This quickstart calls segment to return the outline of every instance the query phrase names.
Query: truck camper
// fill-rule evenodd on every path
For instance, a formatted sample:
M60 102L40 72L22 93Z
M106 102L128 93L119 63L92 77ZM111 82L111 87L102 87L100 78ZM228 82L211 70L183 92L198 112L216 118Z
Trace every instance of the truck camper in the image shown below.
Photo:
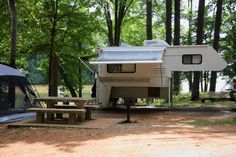
M146 40L143 46L127 46L113 47L99 48L98 51L99 56L95 61L91 61L90 64L98 64L98 73L96 79L96 101L100 106L101 108L110 107L117 98L131 98L135 99L140 98L162 98L167 100L170 102L171 83L172 71L219 71L225 68L228 65L225 61L212 47L204 45L190 46L170 46L165 41L159 40Z

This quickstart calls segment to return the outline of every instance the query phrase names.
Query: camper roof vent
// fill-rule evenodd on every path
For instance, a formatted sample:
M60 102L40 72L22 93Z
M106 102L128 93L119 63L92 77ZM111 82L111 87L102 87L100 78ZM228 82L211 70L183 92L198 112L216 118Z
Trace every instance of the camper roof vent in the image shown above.
M151 47L169 47L170 45L164 41L162 40L145 40L144 42L144 46Z

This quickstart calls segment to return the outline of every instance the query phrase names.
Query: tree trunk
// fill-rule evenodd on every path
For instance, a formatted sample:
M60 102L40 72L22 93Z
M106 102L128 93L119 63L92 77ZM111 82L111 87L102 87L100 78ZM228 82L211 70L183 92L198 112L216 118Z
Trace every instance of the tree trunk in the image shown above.
M115 25L115 33L114 46L119 46L120 45L120 41L121 27L121 22L122 21L118 20Z
M201 92L203 92L203 72L200 72L200 82Z
M201 45L203 40L203 30L204 18L204 14L205 0L199 0L198 16L197 21L197 38L196 43L197 45ZM199 85L200 77L200 73L199 71L195 71L194 73L193 86L192 95L191 99L194 100L199 100Z
M56 0L56 2L54 8L55 12L52 20L51 37L50 51L49 58L49 96L57 96L58 94L57 90L58 86L58 57L55 52L55 46L56 34L57 16L58 0Z
M81 64L79 64L79 76L80 74L79 81L79 97L82 97L82 71Z
M189 92L192 92L193 84L192 76L192 72L188 72L190 73L190 76L188 80L189 84Z
M189 11L188 13L189 15L188 19L189 23L188 26L189 24L188 37L188 45L192 45L192 16L193 18L192 11L192 0L188 0L188 7ZM189 92L193 91L192 90L192 86L193 82L192 77L192 73L191 71L186 73L189 73L185 76L187 76L187 79L189 83Z
M115 0L115 30L114 35L115 33L114 40L114 44L115 46L119 46L120 44L120 43L121 27L123 19L125 15L126 1L123 1Z
M8 0L8 3L11 16L11 48L10 61L10 65L14 67L16 66L16 48L17 32L17 20L16 8L15 6L16 4L15 0Z
M117 0L108 2L104 5L104 2L100 1L100 5L103 7L105 14L108 31L108 34L109 46L119 46L120 44L120 40L121 30L122 22L124 18L127 11L131 5L133 1L134 0L130 0L129 2L122 0ZM111 16L110 7L110 3L113 4L114 4L114 22L115 20L114 28L113 27L113 22ZM112 30L114 29L114 31ZM114 33L114 36L113 34Z
M146 0L146 30L147 40L152 40L152 0Z
M189 13L188 11L189 17L188 16L189 20L188 18L189 23L188 26L189 26L188 35L188 45L192 45L192 17L193 19L192 10L192 0L189 0L188 3Z
M204 92L207 92L208 88L208 84L209 78L208 80L209 72L208 71L204 71Z
M217 9L216 13L215 24L214 39L213 47L217 52L219 49L219 45L220 35L220 31L222 16L222 0L217 0ZM210 86L210 91L215 92L216 87L216 83L217 73L216 71L212 71L211 73Z
M108 34L109 46L113 46L114 45L113 42L113 28L112 24L111 15L109 11L107 11L106 15L106 19L108 31ZM107 7L106 10L108 9Z
M171 45L172 37L172 25L171 23L172 19L171 21L172 17L172 0L166 0L166 42L170 45Z
M16 65L16 48L17 32L17 19L16 8L16 4L15 0L8 0L9 12L10 10L11 18L11 46L10 61L10 65L13 67L17 66ZM13 84L9 84L8 100L11 108L15 108L15 86Z
M174 29L174 45L179 45L180 43L180 0L176 0L174 1L175 3L175 11L174 26L175 26ZM180 72L175 71L174 74L174 90L175 94L179 94L180 92Z
M200 72L194 72L193 84L192 95L191 100L196 101L194 100L199 100L199 86L200 76Z

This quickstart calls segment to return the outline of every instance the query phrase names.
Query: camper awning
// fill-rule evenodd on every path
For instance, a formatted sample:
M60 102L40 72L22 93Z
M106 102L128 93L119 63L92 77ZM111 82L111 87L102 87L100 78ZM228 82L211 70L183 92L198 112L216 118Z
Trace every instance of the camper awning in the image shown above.
M162 58L164 50L165 49L145 48L135 48L125 47L127 48L121 47L113 47L111 48L107 48L101 49L99 58L95 61L89 62L92 64L127 64L146 63L162 63Z
M11 67L3 64L0 64L0 76L18 76L25 77L25 75L17 70L17 69Z

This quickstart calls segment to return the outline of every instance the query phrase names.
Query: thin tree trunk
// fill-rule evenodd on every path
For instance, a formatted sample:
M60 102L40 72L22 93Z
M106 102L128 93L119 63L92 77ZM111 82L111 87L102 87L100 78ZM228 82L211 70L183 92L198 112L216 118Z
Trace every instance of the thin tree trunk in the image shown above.
M192 16L193 18L192 11L192 5L193 7L192 2L192 0L188 0L188 5L189 11L188 15L189 13L189 23L188 38L188 45L192 45ZM190 71L191 72L186 72L188 73L187 76L188 77L187 79L189 83L189 92L193 91L192 90L192 86L193 82L192 77L192 72Z
M207 92L208 88L208 78L209 74L208 76L209 72L208 71L204 71L204 92Z
M172 16L172 0L166 0L166 42L170 45L171 45L172 37L172 26L171 22Z
M49 59L49 96L57 96L58 94L57 90L58 86L58 58L55 52L55 48L56 32L57 20L57 16L58 0L56 0L56 2L54 8L55 12L53 18L52 25L53 25L51 29L51 39Z
M188 72L190 73L190 76L188 80L189 84L189 92L192 92L193 81L192 80L192 72Z
M200 76L200 82L201 92L203 92L203 73L201 71Z
M189 16L189 20L188 18L189 23L188 24L189 28L188 33L188 44L191 45L192 45L192 17L193 19L192 10L192 0L189 0L188 2L189 14L188 12Z
M114 46L119 46L120 45L120 41L121 27L121 21L118 20L115 26L115 40L114 38L115 42L114 40Z
M16 66L16 48L17 32L17 21L16 6L15 7L16 3L15 0L8 0L8 3L11 16L11 48L10 61L10 65L14 67Z
M204 18L204 14L205 0L199 0L198 16L197 23L197 38L196 43L197 45L201 45L203 40L203 30ZM192 95L191 99L194 100L199 100L199 85L200 77L200 73L199 71L195 71L194 73L193 86Z
M82 71L81 64L79 64L79 76L80 74L79 81L79 97L82 97Z
M220 31L222 16L222 0L217 0L217 9L216 13L215 24L214 39L213 47L217 52L219 49L219 45L220 35ZM212 71L211 73L210 86L210 91L214 92L216 88L216 83L217 73L216 71Z
M13 67L17 66L16 65L16 49L17 33L17 17L16 8L16 4L15 0L8 0L9 12L10 10L11 18L11 46L10 61L10 65ZM11 108L15 108L15 86L13 84L9 84L8 100Z
M147 40L152 40L152 0L146 0L146 30Z
M113 37L113 29L111 17L109 10L107 13L106 22L107 20L108 34L109 46L113 46L114 45L113 42L114 44Z
M105 4L105 2L100 0L100 4L104 10L105 14L108 31L108 34L109 46L119 46L120 44L120 39L122 23L123 20L127 11L133 2L133 0L128 1L126 0L117 0L108 2L108 0ZM112 3L114 6L114 32L113 30L113 22L111 17L110 6ZM114 33L114 36L113 34Z
M180 0L176 0L174 1L175 3L175 11L174 26L175 26L174 29L174 43L172 44L177 45L181 44L180 43ZM175 94L179 94L180 92L180 72L174 71L174 90Z
M118 0L115 0L115 33L114 31L115 35L114 44L115 46L119 46L120 44L120 43L121 27L124 16L125 15L126 1L119 1L118 3Z

